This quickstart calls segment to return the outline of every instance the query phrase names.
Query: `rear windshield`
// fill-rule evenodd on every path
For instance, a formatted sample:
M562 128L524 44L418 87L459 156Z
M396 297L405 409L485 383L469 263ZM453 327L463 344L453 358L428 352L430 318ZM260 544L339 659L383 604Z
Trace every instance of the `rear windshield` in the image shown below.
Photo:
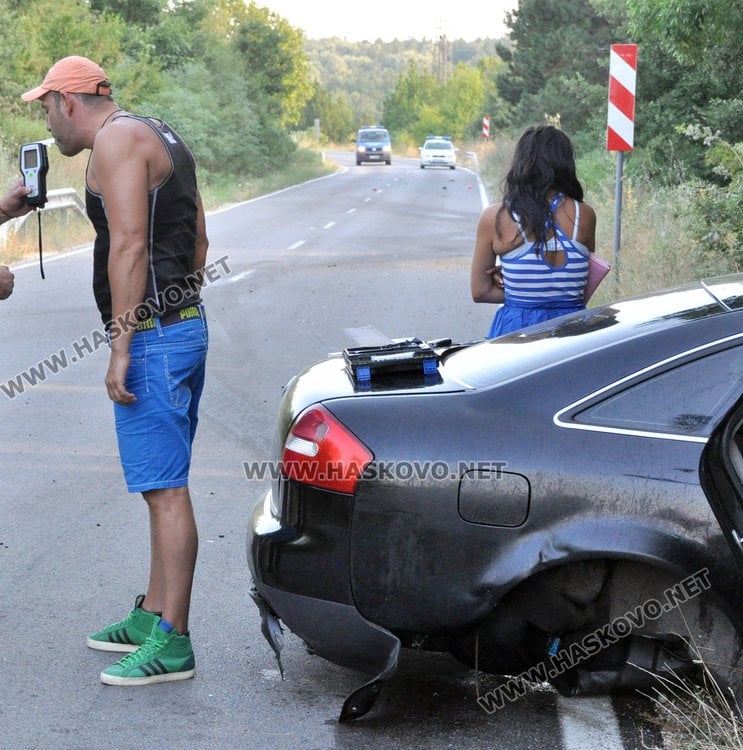
M648 295L594 308L530 327L451 354L446 360L447 375L475 387L484 387L497 382L501 383L590 352L649 331L654 326L663 327L716 314L725 313L725 309L740 299L741 284L739 280L726 285L712 284L711 289L716 290L725 301L721 304L702 286L692 285L660 295Z

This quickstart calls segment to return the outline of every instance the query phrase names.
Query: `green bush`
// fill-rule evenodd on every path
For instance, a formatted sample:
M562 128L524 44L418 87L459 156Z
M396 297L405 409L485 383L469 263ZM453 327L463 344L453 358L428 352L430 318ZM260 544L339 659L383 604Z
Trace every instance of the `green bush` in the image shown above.
M692 239L698 244L701 256L706 264L727 266L726 270L739 271L743 269L743 143L731 144L720 137L719 132L713 132L708 127L688 126L682 130L688 137L701 142L707 147L706 161L720 182L706 182L696 179L690 186L694 193L694 198L686 212L693 226Z
M245 85L240 75L222 72L216 81L213 72L198 61L172 72L173 84L142 105L143 113L155 115L168 121L186 141L193 152L200 169L209 174L262 176L271 170L283 168L294 153L296 147L290 136L276 125L259 104L251 102L248 98Z

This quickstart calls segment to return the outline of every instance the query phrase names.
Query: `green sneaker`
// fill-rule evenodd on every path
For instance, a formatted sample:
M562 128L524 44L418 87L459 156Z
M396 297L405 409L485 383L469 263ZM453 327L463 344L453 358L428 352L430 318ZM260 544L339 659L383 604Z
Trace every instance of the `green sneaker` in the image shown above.
M87 636L86 645L92 649L116 652L133 652L143 645L150 634L154 625L159 622L160 614L144 610L140 607L146 595L140 595L136 597L134 609L122 620L106 627L99 631Z
M127 655L111 666L101 672L100 679L105 684L112 685L135 686L190 679L195 675L195 660L189 635L180 635L173 631L166 633L156 625L144 644L136 651Z

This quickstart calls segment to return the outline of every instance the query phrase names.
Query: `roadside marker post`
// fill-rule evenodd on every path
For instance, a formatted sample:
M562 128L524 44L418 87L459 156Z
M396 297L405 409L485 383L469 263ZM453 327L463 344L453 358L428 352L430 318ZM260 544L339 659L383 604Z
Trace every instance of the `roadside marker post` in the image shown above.
M616 151L617 155L615 194L614 238L614 261L615 283L618 287L619 275L619 261L621 230L622 188L624 153L634 149L634 129L638 46L634 44L615 44L610 46L609 86L607 129L607 151Z

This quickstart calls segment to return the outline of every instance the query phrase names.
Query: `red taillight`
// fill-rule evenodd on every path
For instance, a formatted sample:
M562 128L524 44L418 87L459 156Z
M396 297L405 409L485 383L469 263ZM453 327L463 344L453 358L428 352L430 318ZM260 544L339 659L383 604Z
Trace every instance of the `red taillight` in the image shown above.
M372 461L373 455L364 444L325 408L318 405L308 409L299 416L292 426L285 441L281 459L281 470L286 477L309 485L353 495L358 481L367 465Z

